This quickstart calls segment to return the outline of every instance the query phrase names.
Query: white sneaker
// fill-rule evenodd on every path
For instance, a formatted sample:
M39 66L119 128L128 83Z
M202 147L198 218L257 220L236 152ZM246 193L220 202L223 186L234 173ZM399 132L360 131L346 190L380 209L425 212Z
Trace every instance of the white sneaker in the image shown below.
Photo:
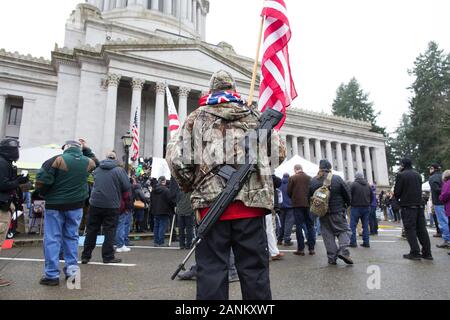
M117 251L115 252L120 253L126 253L131 251L131 249L125 246L122 247L115 250Z

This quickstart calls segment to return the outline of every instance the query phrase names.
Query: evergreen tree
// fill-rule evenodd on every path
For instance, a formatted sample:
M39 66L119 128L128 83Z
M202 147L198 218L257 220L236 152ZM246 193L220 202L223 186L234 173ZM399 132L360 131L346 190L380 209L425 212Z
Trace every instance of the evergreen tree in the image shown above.
M332 105L332 109L333 115L369 122L372 124L372 131L383 134L383 135L387 136L385 128L379 127L376 123L380 112L376 113L373 107L373 102L369 102L369 94L364 92L355 78L352 78L348 84L342 83L337 90L335 99Z
M391 149L391 156L392 154L391 165L394 166L399 165L400 161L403 157L407 157L414 158L415 154L417 154L416 145L412 143L410 138L412 129L410 117L408 114L403 114L398 128L394 133L395 138L391 138L388 143Z
M450 131L449 127L450 113L450 55L444 53L435 42L430 42L427 51L419 56L414 63L414 69L408 72L415 78L411 88L413 96L410 102L410 115L411 127L406 136L409 144L414 145L413 154L417 167L422 173L427 174L429 165L433 162L438 162L446 168L450 168Z

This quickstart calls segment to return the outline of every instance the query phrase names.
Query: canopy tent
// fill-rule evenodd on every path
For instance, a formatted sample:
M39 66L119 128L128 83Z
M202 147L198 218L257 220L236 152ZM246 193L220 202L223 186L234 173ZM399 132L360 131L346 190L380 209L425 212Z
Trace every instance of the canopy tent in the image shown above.
M319 165L313 163L297 155L285 162L275 170L275 176L282 178L285 173L287 173L291 176L295 174L294 170L294 166L298 164L302 165L304 172L310 176L314 177L318 174L319 170ZM340 176L345 179L343 172L333 171L333 173Z
M431 192L431 188L429 182L425 182L422 186L422 191L425 192Z
M49 159L58 155L62 154L61 145L52 144L33 148L24 149L20 149L20 156L19 160L16 164L17 168L21 169L36 170L40 169L43 163Z

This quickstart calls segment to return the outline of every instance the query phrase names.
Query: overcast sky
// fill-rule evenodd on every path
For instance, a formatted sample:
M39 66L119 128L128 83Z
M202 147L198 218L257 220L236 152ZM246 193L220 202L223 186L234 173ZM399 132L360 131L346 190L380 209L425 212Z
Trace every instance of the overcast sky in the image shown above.
M379 124L393 130L397 125L402 113L407 111L410 93L406 88L413 82L406 71L412 68L415 58L425 50L429 41L437 41L442 49L450 52L450 1L445 0L286 0L293 36L290 46L291 64L299 96L295 104L308 110L329 112L338 86L343 82L348 82L354 75L375 104L375 109L382 112ZM63 44L65 21L80 0L16 0L12 1L0 1L0 48L49 58L55 43ZM257 37L262 0L212 0L207 23L207 41L216 44L221 41L230 42L239 54L254 57L256 51Z

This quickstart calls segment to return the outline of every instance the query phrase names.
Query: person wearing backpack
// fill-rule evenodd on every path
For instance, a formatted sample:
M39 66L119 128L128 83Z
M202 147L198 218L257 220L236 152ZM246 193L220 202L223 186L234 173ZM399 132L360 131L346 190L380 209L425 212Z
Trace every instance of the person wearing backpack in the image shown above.
M318 216L315 203L317 199L319 190L325 194L324 212L321 213L320 220L322 237L327 251L328 261L329 265L336 265L338 258L342 260L347 264L353 264L348 248L350 245L350 229L346 217L346 208L351 204L351 195L348 186L340 176L333 175L331 170L332 166L328 160L320 160L319 173L311 182L309 191L309 195L311 199L311 211ZM329 192L323 192L323 186ZM338 239L338 246L336 243L336 236Z

